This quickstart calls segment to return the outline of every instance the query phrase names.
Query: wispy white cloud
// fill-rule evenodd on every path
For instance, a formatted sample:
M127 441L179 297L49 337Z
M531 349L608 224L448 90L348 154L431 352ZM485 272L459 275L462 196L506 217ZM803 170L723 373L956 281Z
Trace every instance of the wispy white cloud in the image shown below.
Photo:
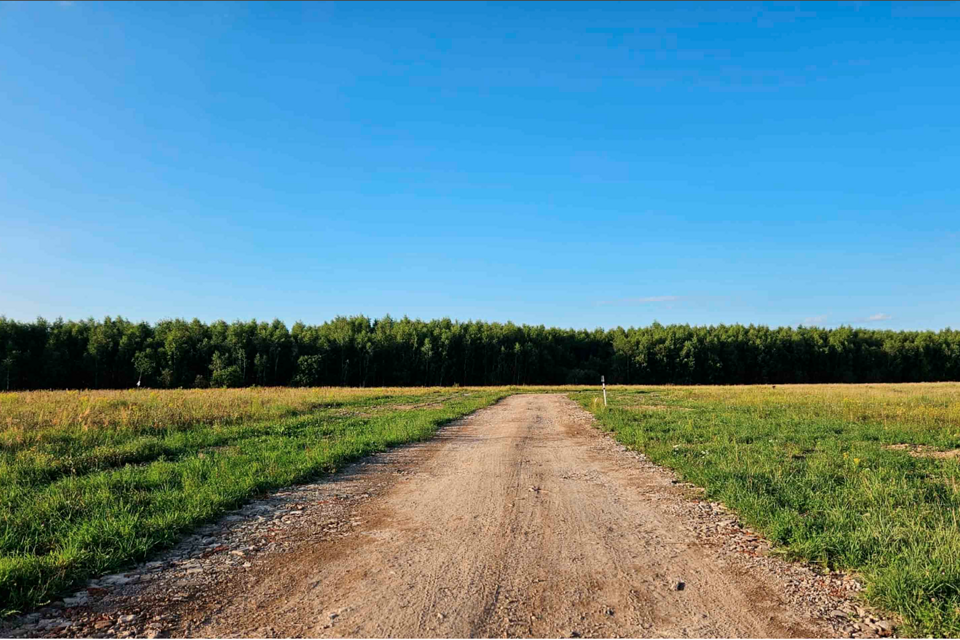
M866 322L877 322L889 320L892 316L885 313L879 313L872 315L865 319Z
M671 302L679 300L680 296L650 296L648 297L625 298L616 300L602 301L597 303L603 305L622 304L645 304L665 302Z
M813 326L820 325L824 323L828 317L828 314L823 314L805 318L803 321L803 325L808 326Z

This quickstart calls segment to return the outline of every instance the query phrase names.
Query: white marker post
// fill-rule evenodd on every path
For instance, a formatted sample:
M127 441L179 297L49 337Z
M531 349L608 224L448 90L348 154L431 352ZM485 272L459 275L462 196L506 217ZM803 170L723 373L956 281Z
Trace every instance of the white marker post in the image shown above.
M603 389L604 405L607 406L607 400L605 384L605 376L601 375L601 382Z

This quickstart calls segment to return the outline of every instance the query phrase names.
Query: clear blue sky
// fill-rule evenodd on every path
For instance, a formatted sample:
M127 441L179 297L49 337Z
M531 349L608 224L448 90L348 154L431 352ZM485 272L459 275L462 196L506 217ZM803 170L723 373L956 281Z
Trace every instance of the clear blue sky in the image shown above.
M17 319L118 315L153 321L167 317L322 321L343 314L469 318L591 328L666 323L849 324L896 329L960 326L960 6L932 4L767 5L763 4L166 4L6 3L0 9L0 314Z

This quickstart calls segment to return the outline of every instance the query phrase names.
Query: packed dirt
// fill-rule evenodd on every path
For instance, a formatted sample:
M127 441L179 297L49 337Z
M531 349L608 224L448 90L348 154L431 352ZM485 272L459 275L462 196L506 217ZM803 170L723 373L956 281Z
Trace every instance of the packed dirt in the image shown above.
M569 637L866 637L889 634L894 627L855 599L860 585L851 577L820 572L770 556L767 543L744 528L720 505L703 501L693 489L595 429L589 414L563 395L515 395L442 429L435 439L368 458L323 481L286 490L223 519L160 558L126 573L99 579L67 601L23 619L0 635L37 636L365 637L510 636Z
M911 457L941 459L952 459L960 457L960 449L944 450L937 450L923 445L907 444L897 444L884 447L889 450L898 451L906 451Z

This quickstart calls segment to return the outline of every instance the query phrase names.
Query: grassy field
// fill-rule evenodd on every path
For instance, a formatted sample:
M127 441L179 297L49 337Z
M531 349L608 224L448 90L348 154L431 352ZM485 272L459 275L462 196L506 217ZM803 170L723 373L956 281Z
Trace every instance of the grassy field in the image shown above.
M332 471L352 459L398 444L430 437L440 425L492 403L511 392L506 389L253 389L228 390L48 392L0 393L0 614L31 608L85 578L119 568L177 540L185 532L262 493Z
M608 409L604 409L596 390L572 394L625 444L646 453L653 461L676 470L685 480L705 488L710 498L724 502L748 523L775 541L788 556L858 572L866 581L869 601L901 615L906 623L902 633L960 637L960 465L955 451L960 445L960 384L937 384L610 388Z
M183 533L264 492L331 472L350 460L398 444L430 437L440 425L521 389L504 387L479 389L254 389L0 393L0 613L32 608L89 576L116 570L176 541ZM857 571L866 580L870 602L903 615L908 634L960 636L960 457L960 384L609 388L610 408L604 409L596 389L562 388L595 414L624 444L641 450L739 513L744 521L768 535L787 556ZM562 389L526 387L525 391Z

